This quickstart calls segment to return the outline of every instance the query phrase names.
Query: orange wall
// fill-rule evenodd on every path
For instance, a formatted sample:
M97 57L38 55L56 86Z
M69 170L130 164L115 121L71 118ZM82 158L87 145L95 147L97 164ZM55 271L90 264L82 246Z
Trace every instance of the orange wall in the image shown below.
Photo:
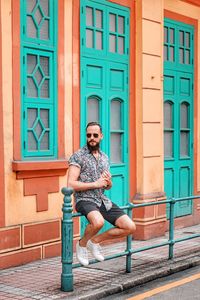
M163 125L162 108L162 90L163 80L162 76L163 72L162 65L162 48L163 42L162 38L163 22L163 8L162 1L152 0L137 1L136 20L136 91L136 143L137 186L137 194L142 195L149 194L150 198L159 193L162 197L163 189L163 136L162 129Z
M4 120L3 113L3 97L2 88L0 90L0 167L1 165L0 172L0 227L3 227L5 224L5 194L4 189L5 191L4 180L4 151L3 144L4 146L3 127L3 118ZM2 71L3 71L2 64L2 28L1 23L2 25L1 19L2 19L1 15L2 11L1 6L1 1L0 4L0 87L2 87Z

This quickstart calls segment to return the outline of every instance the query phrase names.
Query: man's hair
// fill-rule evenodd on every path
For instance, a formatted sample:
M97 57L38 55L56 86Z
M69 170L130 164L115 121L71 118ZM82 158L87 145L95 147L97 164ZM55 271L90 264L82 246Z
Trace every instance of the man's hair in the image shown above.
M101 134L102 133L102 129L101 125L97 122L89 122L86 127L86 131L88 127L93 126L98 126L100 129Z

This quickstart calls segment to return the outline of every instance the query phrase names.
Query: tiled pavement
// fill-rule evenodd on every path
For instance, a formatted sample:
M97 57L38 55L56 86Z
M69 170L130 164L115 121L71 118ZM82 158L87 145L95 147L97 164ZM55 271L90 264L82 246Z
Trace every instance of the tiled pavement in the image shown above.
M60 291L61 265L61 259L60 257L34 262L23 266L2 270L0 274L0 300L6 300L10 299L19 300L27 300L40 299L44 300L57 299L101 299L105 296L112 293L116 293L139 284L144 283L155 278L163 276L194 265L200 264L200 238L197 238L175 244L174 252L175 256L173 260L168 260L168 246L161 247L146 251L137 253L132 255L132 273L125 273L125 256L100 263L93 264L86 268L83 267L74 269L74 291L69 293ZM175 230L175 238L183 237L193 234L200 234L200 225ZM125 243L119 243L105 246L102 249L105 256L120 252L125 249ZM167 240L167 233L165 237L153 239L148 241L133 241L132 248L137 249L149 245L160 243Z

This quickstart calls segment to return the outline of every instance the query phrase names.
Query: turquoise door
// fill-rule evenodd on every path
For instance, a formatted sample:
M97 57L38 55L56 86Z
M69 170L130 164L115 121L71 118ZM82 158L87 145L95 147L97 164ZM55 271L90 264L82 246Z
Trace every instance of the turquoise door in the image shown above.
M104 137L100 148L109 155L110 160L113 185L112 189L106 193L117 204L121 206L127 203L129 199L128 194L128 95L129 85L128 81L129 41L129 11L125 8L112 4L107 1L81 1L81 99L81 147L86 143L85 134L85 128L87 123L91 121L99 121L102 125Z
M167 197L176 197L174 198L189 196L193 194L193 27L181 23L168 20L165 20L165 26L164 37L165 41L164 48L164 57L165 61L164 66L164 158L164 186ZM192 213L192 201L185 201L176 204L175 209L175 216L178 217L190 214Z

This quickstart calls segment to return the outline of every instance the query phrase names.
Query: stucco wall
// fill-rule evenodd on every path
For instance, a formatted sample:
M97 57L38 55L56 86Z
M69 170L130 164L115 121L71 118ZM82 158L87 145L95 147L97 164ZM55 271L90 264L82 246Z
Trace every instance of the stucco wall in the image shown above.
M163 83L162 52L163 39L162 35L163 25L163 1L148 0L144 1L137 1L137 15L136 30L137 50L136 55L137 65L137 69L136 73L138 77L136 89L137 89L136 103L137 107L136 111L137 125L136 123L137 141L137 192L143 195L163 192L163 151L162 114L162 87Z

